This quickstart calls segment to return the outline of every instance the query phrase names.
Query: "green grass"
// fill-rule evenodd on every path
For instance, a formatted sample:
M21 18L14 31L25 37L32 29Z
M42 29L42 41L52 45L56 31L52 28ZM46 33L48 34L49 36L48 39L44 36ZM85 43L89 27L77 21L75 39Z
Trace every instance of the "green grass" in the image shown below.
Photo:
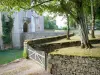
M81 47L77 46L73 47L69 47L58 49L57 49L54 51L49 54L51 54L56 55L54 54L66 55L71 56L69 55L74 56L85 56L96 57L100 57L100 44L93 44L94 48L90 49L81 49Z
M6 50L0 51L0 65L3 64L9 63L10 62L19 58L22 58L22 55L23 49L8 49L10 50Z

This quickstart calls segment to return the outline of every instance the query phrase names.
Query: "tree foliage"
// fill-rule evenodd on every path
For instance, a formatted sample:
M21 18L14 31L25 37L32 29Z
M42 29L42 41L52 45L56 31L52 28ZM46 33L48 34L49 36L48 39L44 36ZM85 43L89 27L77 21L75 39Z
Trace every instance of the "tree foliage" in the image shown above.
M10 21L6 22L6 19L4 15L2 17L2 25L3 37L2 35L3 43L6 44L11 44L12 40L11 42L11 33L13 25L13 20L10 16L9 18L8 16L9 20Z
M84 48L85 47L90 48L91 47L91 43L90 45L88 37L87 22L86 24L85 17L88 16L84 14L87 12L87 9L86 9L89 4L90 6L90 0L31 0L32 1L30 5L30 0L2 0L1 1L0 3L4 3L0 5L5 6L7 6L9 8L13 8L13 9L17 7L25 9L31 9L35 8L33 9L37 11L35 12L41 13L45 11L47 11L53 13L60 14L58 15L63 15L70 14L72 18L76 21L80 28L81 36L81 46L82 44ZM98 7L100 0L95 0L94 6ZM5 2L6 1L8 2Z
M3 11L15 11L15 10L19 11L21 9L26 9L30 8L31 5L29 4L31 3L30 0L0 0L0 10Z
M44 19L44 29L58 29L58 26L56 24L56 20L54 20L50 17L49 16L45 16Z
M70 16L69 17L69 25L72 27L76 28L76 23L74 19Z
M67 30L68 28L69 27L65 26L61 28L64 30Z

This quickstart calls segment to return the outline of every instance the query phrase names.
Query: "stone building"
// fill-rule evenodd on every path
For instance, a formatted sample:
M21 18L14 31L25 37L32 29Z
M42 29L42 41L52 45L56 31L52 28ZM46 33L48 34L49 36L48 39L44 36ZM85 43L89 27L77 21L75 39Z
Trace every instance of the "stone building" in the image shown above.
M12 39L13 47L15 47L20 48L22 45L23 40L22 39L23 36L20 34L28 32L27 33L33 32L44 31L44 17L43 16L39 16L35 11L29 10L25 11L21 10L20 12L15 12L12 16L12 17L14 20L14 22L12 30ZM2 23L0 19L0 47L1 49L3 44L2 40L1 35L2 37ZM2 13L0 13L0 18L1 20L1 16L2 14L7 15L7 12L6 14Z

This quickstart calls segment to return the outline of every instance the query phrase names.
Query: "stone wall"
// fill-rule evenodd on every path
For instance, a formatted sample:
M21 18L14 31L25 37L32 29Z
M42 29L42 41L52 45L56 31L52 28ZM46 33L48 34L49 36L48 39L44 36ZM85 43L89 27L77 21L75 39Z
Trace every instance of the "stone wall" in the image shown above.
M63 36L58 36L54 37L56 36L52 37L44 38L36 39L28 40L28 44L33 48L38 50L47 52L48 53L54 51L56 49L64 48L67 47L80 46L81 44L81 42L79 40L75 41L77 40L73 41L75 40L68 42L67 41L65 42L59 43L61 42L55 43L50 43L48 42L56 41L61 39L66 38L66 35L61 35ZM100 43L100 39L91 39L93 40L89 40L91 44L95 44ZM70 37L74 35L75 34L70 34Z
M63 35L67 33L63 32L33 32L21 33L22 34L13 32L12 35L13 47L15 48L19 48L23 47L24 40L34 39L47 37L54 36ZM15 29L14 28L14 30L15 30ZM17 32L17 31L16 30L16 32Z
M54 44L51 43L50 45L49 42L51 42L63 39L64 38L66 38L66 35L61 35L59 36L55 36L43 38L33 39L29 40L25 40L25 43L26 41L28 45L37 50L42 51L46 51L44 52L48 53L55 50L57 48L60 48L65 47L65 44L56 43L58 44L54 43ZM70 37L74 35L75 34L70 34ZM63 45L64 45L64 46L63 47ZM58 46L59 46L60 47L58 47Z
M24 33L20 34L23 35L24 40L30 39L43 38L53 36L65 35L67 33L65 32L30 32L28 33Z
M86 57L74 56L60 55L51 55L53 54L49 55L48 62L48 68L51 73L51 74L56 75L100 75L100 58L98 57Z
M27 57L24 58L28 58L33 59L35 60L41 64L41 62L42 62L42 66L46 67L44 68L47 69L47 58L49 50L51 47L49 47L47 48L45 44L43 45L41 45L41 44L53 41L62 39L66 37L66 35L61 35L59 36L54 36L46 38L33 39L29 40L25 40L24 43L24 52L28 52L26 54ZM70 34L70 36L73 36L75 34ZM40 58L37 58L38 55ZM42 61L40 61L41 59ZM42 46L43 46L43 47L42 48ZM35 56L35 54L36 54L36 55Z

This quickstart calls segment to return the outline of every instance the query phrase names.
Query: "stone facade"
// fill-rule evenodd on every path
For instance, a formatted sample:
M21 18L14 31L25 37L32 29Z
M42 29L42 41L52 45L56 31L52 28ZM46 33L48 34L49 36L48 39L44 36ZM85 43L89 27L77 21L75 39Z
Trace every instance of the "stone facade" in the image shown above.
M57 75L100 75L100 58L98 57L86 57L74 56L60 55L51 55L53 54L49 55L48 62L48 70L52 73L50 74Z
M29 33L33 32L42 31L44 30L44 20L43 16L39 16L39 15L34 12L36 11L29 10L27 11L23 11L17 12L13 14L14 22L13 30L12 31L12 35L13 47L18 47L16 48L20 47L18 48L22 47L22 42L25 40L21 39L24 37L20 34L25 33ZM26 23L26 27L25 27L25 23ZM24 30L24 28L25 28L27 30Z
M33 10L28 10L26 11L22 10L18 12L16 12L13 14L12 15L13 20L14 18L14 22L12 30L12 39L13 47L16 48L20 48L22 45L21 41L22 43L22 38L21 34L24 33L33 32L44 31L44 17L39 15ZM0 19L0 48L2 45L2 39L1 41L2 37L1 39L2 33L2 24ZM0 12L0 17L1 19L1 15L5 15L6 19L6 22L9 21L8 16L7 17L8 13L6 12Z

